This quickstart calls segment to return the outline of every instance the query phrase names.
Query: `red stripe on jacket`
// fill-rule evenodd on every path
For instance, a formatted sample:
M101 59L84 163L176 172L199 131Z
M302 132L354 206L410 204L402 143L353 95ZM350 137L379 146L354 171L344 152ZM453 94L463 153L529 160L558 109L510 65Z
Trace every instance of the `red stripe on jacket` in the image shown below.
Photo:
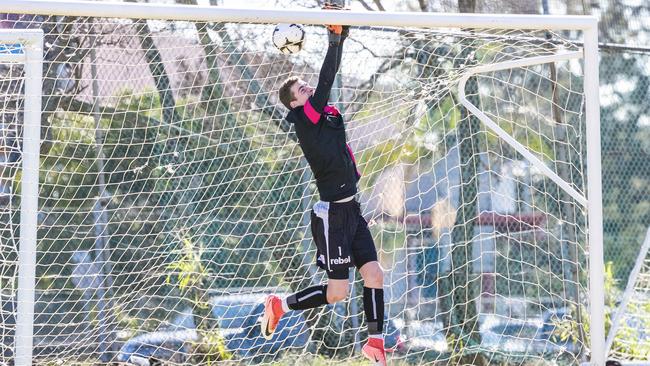
M320 113L317 112L311 104L309 100L308 99L304 106L303 110L304 110L305 114L308 118L313 124L317 124L320 118Z

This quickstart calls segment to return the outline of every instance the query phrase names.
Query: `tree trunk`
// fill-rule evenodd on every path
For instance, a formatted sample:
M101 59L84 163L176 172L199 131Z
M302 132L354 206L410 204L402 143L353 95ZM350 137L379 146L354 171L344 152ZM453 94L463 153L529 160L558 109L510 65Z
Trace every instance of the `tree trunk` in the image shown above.
M445 285L443 304L443 311L448 311L449 316L445 319L449 334L453 336L452 352L460 357L460 364L488 365L486 358L481 353L471 354L464 353L466 348L479 346L481 342L478 324L477 304L480 299L480 274L472 270L471 257L475 225L475 221L478 214L478 175L480 168L480 162L477 154L481 153L479 135L481 129L479 120L465 108L460 107L461 119L456 129L459 154L459 164L461 171L460 205L452 232L451 265L449 278ZM470 102L480 108L480 101L478 97L478 80L473 76L466 84L466 93ZM461 45L462 49L455 66L460 67L465 60L472 62L473 47ZM458 0L459 12L474 12L476 4L475 0Z
M458 347L479 346L481 339L477 324L478 320L477 306L480 299L480 273L472 269L472 252L475 223L478 212L478 195L480 162L478 156L481 150L479 145L480 121L465 108L461 108L461 121L457 127L457 136L461 174L460 205L451 235L452 239L450 283L447 287L446 300L452 303L445 308L450 310L447 327L455 337L454 341L453 350L461 356L462 364L488 365L482 354L470 355L464 354L464 350ZM476 96L478 85L476 78L470 78L465 86L469 102L478 106L480 102ZM471 51L468 47L458 59L464 59L470 55Z
M161 55L155 44L151 35L151 30L146 20L140 19L136 20L137 35L142 49L145 53L145 57L152 76L156 85L163 111L163 122L170 125L180 120L175 110L175 102L169 77L166 72ZM136 0L124 0L127 2L136 2Z

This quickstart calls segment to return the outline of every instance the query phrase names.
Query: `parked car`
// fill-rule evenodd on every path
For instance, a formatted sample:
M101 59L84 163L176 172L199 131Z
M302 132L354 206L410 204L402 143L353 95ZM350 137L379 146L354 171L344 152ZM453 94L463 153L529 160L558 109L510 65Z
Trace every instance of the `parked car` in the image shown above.
M264 308L263 304L266 294L259 293L255 294L217 296L211 299L212 314L217 323L220 334L224 337L226 348L238 357L244 359L262 356L276 355L281 351L303 348L307 345L309 338L305 319L301 311L293 311L282 318L271 340L264 339L261 335L258 319L262 316ZM118 362L136 365L142 365L145 359L151 365L162 361L180 363L188 362L191 355L191 345L199 339L190 312L175 321L177 328L141 334L127 341L122 347L117 357Z
M401 331L397 326L393 319L387 319L385 327L384 340L384 344L385 348L399 353L405 351L405 346Z
M481 346L486 349L502 352L525 353L556 353L563 352L576 353L580 346L570 339L559 339L556 329L558 322L567 321L570 315L565 307L545 311L541 317L527 320L509 318L501 315L482 315L479 324L479 331L481 335ZM411 354L423 352L437 354L448 352L449 348L447 337L448 333L441 322L412 320L407 323L402 319L397 318L391 321L400 333L402 345L397 350Z
M423 320L412 320L407 323L401 318L389 320L387 328L387 333L396 335L395 347L397 353L412 353L423 352L442 353L448 350L447 342L443 330L442 323L438 322ZM386 348L392 348L389 339L391 337L386 337Z
M566 307L544 311L541 318L526 320L520 320L495 316L484 319L481 325L482 346L491 349L508 352L527 353L552 353L565 352L574 353L579 351L579 346L571 339L561 339L556 335L556 328L558 323L569 319L570 315Z

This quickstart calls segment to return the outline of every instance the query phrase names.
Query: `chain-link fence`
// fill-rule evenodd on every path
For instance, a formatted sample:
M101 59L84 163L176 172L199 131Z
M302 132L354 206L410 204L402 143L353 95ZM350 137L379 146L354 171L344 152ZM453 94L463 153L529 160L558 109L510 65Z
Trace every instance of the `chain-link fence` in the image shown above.
M603 179L603 200L605 245L605 262L613 261L615 278L623 282L618 284L623 287L638 255L645 231L650 222L650 162L650 109L647 103L650 83L649 53L633 52L617 49L603 49L601 53L601 116Z

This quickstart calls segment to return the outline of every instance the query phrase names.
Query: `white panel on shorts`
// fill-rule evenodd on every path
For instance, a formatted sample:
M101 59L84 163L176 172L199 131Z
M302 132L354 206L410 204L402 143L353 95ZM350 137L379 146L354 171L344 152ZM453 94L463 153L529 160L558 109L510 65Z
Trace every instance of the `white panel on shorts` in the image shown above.
M329 231L329 223L328 218L329 214L330 202L318 201L313 205L313 210L317 217L322 218L323 222L324 233L326 245L326 263L328 271L331 271L330 262L329 243L329 239L328 235Z

